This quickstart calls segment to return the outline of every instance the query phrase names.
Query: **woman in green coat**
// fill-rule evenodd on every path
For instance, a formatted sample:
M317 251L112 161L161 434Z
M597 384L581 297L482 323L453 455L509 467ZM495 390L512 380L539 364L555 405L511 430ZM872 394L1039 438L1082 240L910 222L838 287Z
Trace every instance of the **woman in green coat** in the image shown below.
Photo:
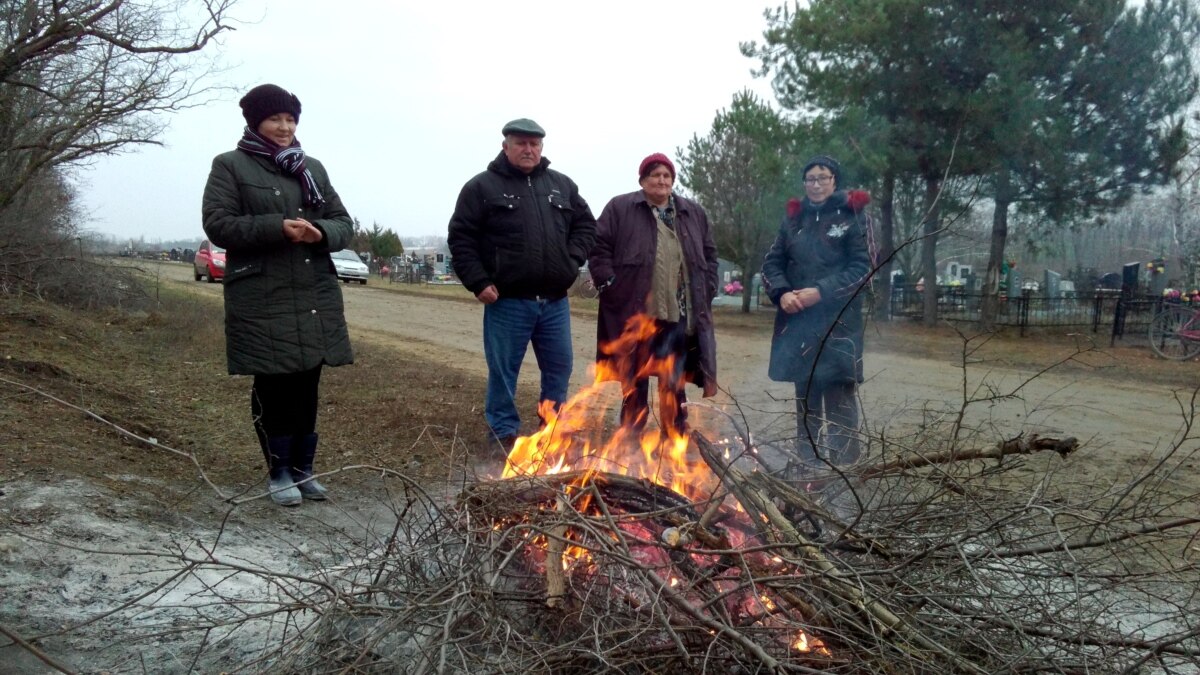
M275 503L294 506L304 499L325 500L327 490L312 477L318 438L316 431L318 386L322 367L350 364L353 358L344 316L341 290L329 252L346 248L353 234L352 222L320 162L306 155L294 135L302 107L296 96L277 86L265 83L249 91L239 102L247 125L236 149L215 157L203 196L203 227L209 239L227 251L224 285L228 371L235 375L252 375L251 415L269 470L269 486Z

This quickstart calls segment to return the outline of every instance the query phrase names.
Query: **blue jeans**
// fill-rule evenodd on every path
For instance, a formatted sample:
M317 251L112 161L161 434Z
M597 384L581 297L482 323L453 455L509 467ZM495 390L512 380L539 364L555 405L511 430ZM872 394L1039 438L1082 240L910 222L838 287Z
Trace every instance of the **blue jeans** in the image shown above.
M521 420L514 401L518 376L528 345L532 344L541 375L540 401L552 401L557 409L566 399L573 362L568 299L564 297L554 301L502 298L484 307L483 330L485 357L489 372L484 416L497 439L519 435Z

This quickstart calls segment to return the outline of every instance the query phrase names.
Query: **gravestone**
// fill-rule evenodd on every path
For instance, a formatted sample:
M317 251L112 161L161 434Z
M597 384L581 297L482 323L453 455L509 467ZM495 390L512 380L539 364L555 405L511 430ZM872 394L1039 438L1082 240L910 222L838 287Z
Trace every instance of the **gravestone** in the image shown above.
M1125 298L1132 298L1138 293L1139 281L1139 274L1141 267L1141 262L1132 262L1124 265L1122 269L1121 296Z
M1006 281L1007 295L1010 297L1016 297L1022 295L1021 282L1021 274L1014 268L1010 268L1007 275L1007 283Z
M1044 271L1043 295L1048 298L1058 299L1062 297L1061 282L1062 276L1058 273L1048 269Z

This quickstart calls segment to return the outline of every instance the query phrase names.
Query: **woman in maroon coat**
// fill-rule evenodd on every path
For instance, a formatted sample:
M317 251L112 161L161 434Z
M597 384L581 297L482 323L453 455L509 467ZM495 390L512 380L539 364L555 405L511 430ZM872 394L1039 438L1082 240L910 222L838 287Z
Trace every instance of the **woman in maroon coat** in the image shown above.
M648 417L649 376L658 379L660 425L665 431L682 433L686 427L684 384L688 381L703 388L705 398L717 392L715 343L711 304L717 290L717 257L706 212L696 202L672 193L676 170L669 158L659 152L646 157L639 166L640 190L610 199L597 222L597 240L588 260L593 281L601 291L597 334L599 371L602 379L620 379L623 387L621 427L643 429ZM644 321L641 339L619 339L628 326L637 325L639 314Z

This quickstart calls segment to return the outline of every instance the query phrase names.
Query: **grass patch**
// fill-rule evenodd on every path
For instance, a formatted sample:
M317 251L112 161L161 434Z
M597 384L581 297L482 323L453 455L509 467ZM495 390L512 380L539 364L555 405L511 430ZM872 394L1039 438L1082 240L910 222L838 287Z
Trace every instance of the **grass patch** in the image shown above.
M152 311L78 311L26 299L0 298L0 378L0 395L6 402L0 412L0 482L28 475L74 474L105 482L116 489L128 489L130 483L105 478L131 474L166 481L195 482L196 470L183 458L123 436L109 427L49 398L53 397L89 411L133 433L194 455L213 481L221 485L257 485L265 471L249 417L250 377L231 377L226 373L222 301L153 282L149 290L159 298ZM322 437L317 468L328 469L347 464L372 464L399 469L411 475L446 476L441 458L453 447L482 450L488 433L481 413L486 383L478 376L421 361L360 340L355 343L356 364L326 369L322 379L318 429ZM533 408L533 393L521 391L523 409ZM359 474L350 474L335 478L332 487Z

